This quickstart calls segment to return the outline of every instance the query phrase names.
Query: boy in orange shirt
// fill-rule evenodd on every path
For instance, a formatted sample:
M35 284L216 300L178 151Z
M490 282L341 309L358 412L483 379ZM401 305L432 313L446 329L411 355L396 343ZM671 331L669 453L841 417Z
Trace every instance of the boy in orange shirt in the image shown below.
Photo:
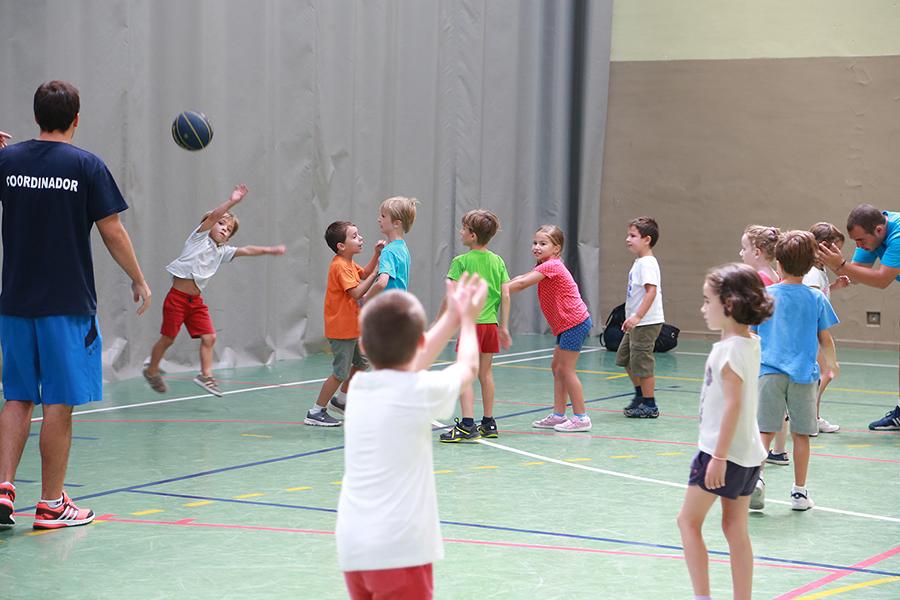
M315 404L307 413L304 423L308 425L330 427L339 426L343 423L327 413L326 408L330 399L333 408L342 413L346 405L346 392L348 383L356 371L364 370L369 366L359 347L359 300L369 290L377 275L377 267L384 241L377 242L372 258L364 269L354 262L353 257L362 251L363 240L356 225L346 221L335 221L328 226L325 233L326 243L336 254L329 268L324 307L324 330L333 354L333 371L323 384Z

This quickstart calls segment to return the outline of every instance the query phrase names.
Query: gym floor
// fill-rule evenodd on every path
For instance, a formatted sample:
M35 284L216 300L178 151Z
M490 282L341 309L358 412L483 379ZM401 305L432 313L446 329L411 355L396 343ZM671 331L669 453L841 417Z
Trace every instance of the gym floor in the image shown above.
M343 463L343 430L303 426L303 419L331 365L329 355L315 355L303 360L217 372L225 397L202 396L187 372L167 376L170 392L158 396L140 379L107 384L104 401L78 409L66 489L99 516L93 525L57 531L32 532L30 516L40 493L37 419L19 470L16 528L0 533L0 587L5 598L346 598L345 587L337 563L333 531ZM696 450L698 394L709 342L683 340L675 352L657 356L659 419L631 420L620 413L633 391L611 354L594 345L585 349L578 364L594 429L586 434L562 434L530 427L552 405L551 336L517 336L512 351L495 358L499 439L461 444L439 444L435 435L434 458L446 558L435 565L436 598L690 598L691 590L675 519L682 501L691 458ZM843 372L826 394L821 414L843 429L814 438L808 488L818 507L803 514L789 510L792 467L768 465L766 510L750 514L750 527L755 556L754 591L758 598L900 598L900 432L870 432L866 426L897 403L897 352L838 349ZM731 597L727 548L715 506L705 527L714 597Z

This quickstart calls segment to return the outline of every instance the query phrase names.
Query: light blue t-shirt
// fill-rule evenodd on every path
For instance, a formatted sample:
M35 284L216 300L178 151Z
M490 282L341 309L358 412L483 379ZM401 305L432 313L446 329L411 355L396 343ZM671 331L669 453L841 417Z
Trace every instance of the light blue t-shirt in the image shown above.
M785 374L795 383L804 384L815 383L820 378L817 360L818 346L818 332L834 326L839 320L830 303L820 291L801 284L789 284L781 283L766 287L766 291L773 297L775 305L774 314L757 328L761 341L761 359L760 376L768 374Z
M856 249L851 262L865 264L870 264L874 263L876 259L880 259L882 265L892 268L900 268L900 212L896 212L882 211L886 218L886 235L882 244L873 251L868 251L861 248ZM895 280L900 281L900 275L898 275Z
M389 277L385 290L396 289L407 291L409 283L409 270L411 262L411 258L405 240L399 239L389 243L383 248L378 265L378 274L386 273Z

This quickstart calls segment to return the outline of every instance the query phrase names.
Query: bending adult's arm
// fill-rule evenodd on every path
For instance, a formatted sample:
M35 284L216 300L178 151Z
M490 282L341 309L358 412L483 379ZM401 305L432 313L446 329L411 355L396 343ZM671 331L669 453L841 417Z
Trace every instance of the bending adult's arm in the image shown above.
M135 254L131 240L120 219L119 214L115 213L96 222L98 230L110 254L123 271L131 278L134 302L142 302L137 310L137 315L142 315L149 307L151 303L151 291L145 280Z
M877 269L871 264L859 263L846 261L839 250L831 244L819 243L819 256L823 263L836 274L848 276L854 282L883 289L888 287L900 273L900 268L890 267L880 263Z

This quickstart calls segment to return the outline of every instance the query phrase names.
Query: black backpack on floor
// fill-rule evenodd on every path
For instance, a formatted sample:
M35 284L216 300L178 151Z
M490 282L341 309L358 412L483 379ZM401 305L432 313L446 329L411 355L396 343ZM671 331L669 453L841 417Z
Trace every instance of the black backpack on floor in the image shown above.
M612 310L609 315L603 331L600 336L601 343L608 351L617 351L624 335L621 327L626 319L625 312L625 304L623 303ZM654 346L654 352L666 352L672 350L677 346L680 329L672 325L664 323Z

